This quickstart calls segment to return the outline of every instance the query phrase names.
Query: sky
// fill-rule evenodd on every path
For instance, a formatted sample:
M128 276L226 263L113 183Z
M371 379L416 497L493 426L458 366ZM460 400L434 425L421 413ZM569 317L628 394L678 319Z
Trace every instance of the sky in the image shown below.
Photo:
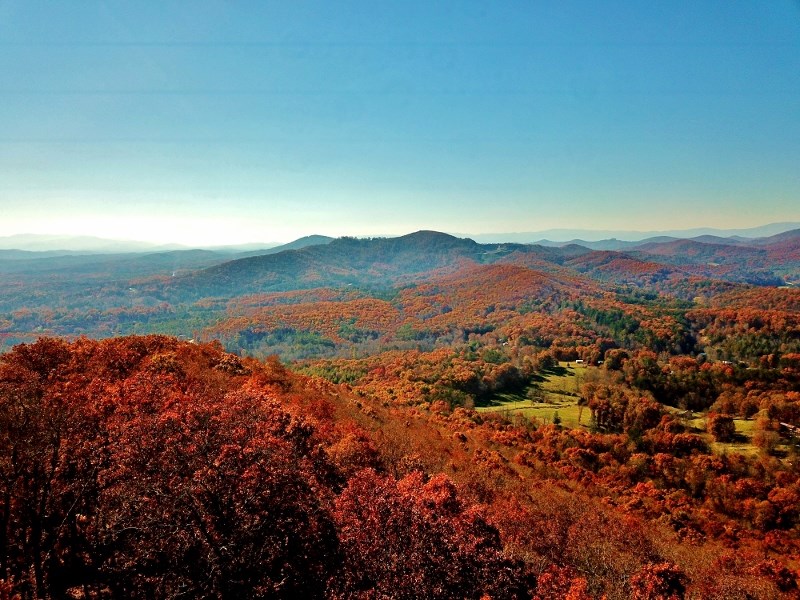
M696 227L739 228L800 219L800 4L797 0L661 2L570 1L224 2L0 0L0 234L61 233L199 245L289 241L303 235L394 235L424 229L473 234L572 228L652 231Z

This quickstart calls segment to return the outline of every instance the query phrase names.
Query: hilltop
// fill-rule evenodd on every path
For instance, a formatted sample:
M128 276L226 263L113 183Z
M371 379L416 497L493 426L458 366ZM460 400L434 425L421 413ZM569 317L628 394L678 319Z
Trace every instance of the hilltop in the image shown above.
M476 268L494 265L516 265L530 271L530 276L548 278L557 284L558 298L573 298L600 293L631 295L630 291L659 296L662 302L692 302L711 291L746 285L786 285L800 279L800 234L795 230L770 238L725 243L691 240L649 242L627 251L597 251L575 244L557 247L521 244L484 244L438 232L422 231L398 237L369 239L309 237L279 248L241 254L201 250L178 250L149 253L54 256L23 255L0 261L5 284L0 294L0 315L5 314L0 331L10 343L43 332L64 335L159 332L195 336L224 330L226 343L233 343L226 323L245 317L236 312L245 297L324 288L336 298L375 298L396 303L404 286L429 284L453 275L444 294L458 297L460 286ZM369 329L369 339L386 339L393 331L383 326ZM486 288L501 291L506 286L487 271ZM417 335L429 339L429 324L399 323L418 330ZM310 348L324 349L330 338L312 343ZM253 340L264 336L249 334L245 347L253 350ZM268 334L259 344L266 347L274 334ZM464 325L456 321L448 330Z

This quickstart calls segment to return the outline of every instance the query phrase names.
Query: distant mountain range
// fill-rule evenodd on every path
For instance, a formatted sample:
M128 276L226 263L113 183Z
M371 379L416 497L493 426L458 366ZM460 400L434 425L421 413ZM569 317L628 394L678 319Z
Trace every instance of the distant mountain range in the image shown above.
M32 252L44 252L61 255L72 254L105 254L151 252L158 252L176 250L202 249L228 253L241 252L269 249L281 245L277 243L252 243L215 247L205 247L199 248L176 244L160 244L131 240L124 240L87 236L29 234L20 234L10 236L0 237L0 250L16 250Z
M800 284L800 229L760 238L698 236L694 239L652 238L622 250L599 250L575 243L557 246L511 243L484 244L434 231L420 231L395 238L307 237L277 248L240 252L196 249L100 254L54 255L16 250L0 250L0 325L5 321L7 332L52 328L56 319L58 333L103 335L118 331L139 331L133 324L149 322L151 331L167 331L171 327L193 331L181 315L192 315L199 327L213 322L235 304L260 306L266 295L281 292L287 304L307 302L307 290L327 288L314 296L393 298L402 290L424 286L424 294L446 297L450 286L464 287L464 277L470 280L466 296L480 294L481 290L500 288L512 296L529 293L559 302L575 295L611 293L643 293L654 299L661 294L688 302L720 291L759 286L796 286ZM41 310L59 307L58 314ZM98 322L98 310L106 316Z
M163 284L156 281L149 291L185 299L248 294L334 286L385 288L407 284L457 271L466 265L513 264L570 277L579 274L597 281L638 285L673 278L676 282L691 277L763 285L780 285L800 279L800 230L747 241L738 239L725 243L670 238L645 242L624 251L595 250L576 244L555 247L527 244L481 244L469 239L432 231L421 231L394 238L339 238L324 244L308 245L298 249L229 260L205 269L188 272Z
M146 251L109 253L69 251L0 250L0 274L52 274L61 278L92 273L116 279L166 276L173 280L166 287L184 296L227 294L232 290L243 293L350 284L382 287L415 280L434 271L452 272L467 262L480 264L513 262L546 272L567 268L597 279L624 282L634 279L682 274L722 280L773 285L800 280L800 232L799 228L767 237L751 238L740 236L723 237L705 234L691 238L656 236L637 241L607 240L592 242L581 240L559 243L524 244L507 242L486 244L433 231L422 231L394 238L332 238L324 236L308 236L280 246L243 251L230 248L173 250L150 246ZM16 236L12 241L26 240L25 236Z
M595 250L626 250L647 243L661 243L684 239L691 239L702 243L746 244L755 239L765 238L794 230L800 229L800 222L784 222L743 229L724 229L704 228L651 232L615 230L552 229L534 232L501 233L495 234L452 234L456 237L471 239L479 243L503 243L536 244L544 246L562 246L575 244ZM261 255L302 248L311 245L327 244L335 238L322 235L310 235L286 244L271 242L260 242L232 245L191 247L174 244L156 244L138 241L113 239L87 236L20 234L0 238L0 259L35 258L25 252L48 253L37 257L76 254L108 254L158 252L197 249L208 250L221 255Z
M244 244L236 246L220 246L208 248L191 248L174 244L160 245L141 242L118 240L81 236L14 235L0 238L0 260L27 260L76 256L97 255L101 256L127 254L133 255L142 254L189 253L196 257L200 253L210 259L226 260L266 254L273 254L287 250L294 250L318 244L326 244L334 239L323 235L310 235L285 244Z
M800 222L783 222L742 229L719 229L706 227L681 230L655 231L605 230L567 229L553 229L531 232L525 232L469 235L471 239L484 243L510 242L517 243L533 243L552 246L573 243L594 249L618 250L630 247L632 243L667 241L678 239L698 239L707 236L726 239L735 238L753 239L771 236L800 228Z
M117 253L130 252L163 251L189 248L175 244L161 245L138 241L109 239L89 236L26 234L19 234L0 238L0 250L20 250L32 252L56 252L62 255L66 253Z

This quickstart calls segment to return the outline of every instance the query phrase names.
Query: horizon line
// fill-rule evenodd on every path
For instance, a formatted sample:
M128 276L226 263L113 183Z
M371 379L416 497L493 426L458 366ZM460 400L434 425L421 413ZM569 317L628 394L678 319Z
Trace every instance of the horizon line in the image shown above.
M637 241L650 237L666 236L671 237L693 234L697 237L714 233L727 234L719 237L767 237L800 228L800 221L778 221L747 227L730 227L698 226L682 229L656 230L618 229L555 228L529 231L513 231L474 233L452 232L422 227L406 233L392 234L329 235L322 233L307 234L284 241L250 241L229 243L189 244L173 241L152 241L130 238L107 237L89 234L51 233L13 233L0 235L0 241L8 242L15 238L29 238L27 243L57 243L61 240L65 243L88 242L99 244L142 246L142 250L154 249L179 250L260 247L267 249L289 244L305 238L317 236L335 239L347 237L360 239L395 238L423 231L441 233L464 239L479 240L508 238L531 237L529 241L520 243L588 241L594 242L619 239L618 235L627 237L642 236L638 238L619 241ZM28 250L23 247L3 247L2 250L41 251L89 251L85 246L79 250L67 247ZM748 236L743 233L761 230L769 228L783 229L772 233ZM543 236L556 234L563 237L559 239L549 239ZM595 239L582 239L582 235Z

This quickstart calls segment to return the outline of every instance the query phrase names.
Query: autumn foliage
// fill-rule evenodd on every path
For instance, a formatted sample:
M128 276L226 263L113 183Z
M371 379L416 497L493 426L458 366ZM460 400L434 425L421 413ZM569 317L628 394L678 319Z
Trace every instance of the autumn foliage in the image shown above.
M2 471L0 557L4 593L32 598L93 597L206 597L255 598L372 597L377 593L442 597L479 597L486 591L497 597L526 597L524 566L505 557L499 535L480 509L461 499L455 486L442 474L429 480L418 472L399 480L373 470L382 468L366 433L333 418L334 411L322 392L304 388L278 364L241 361L213 346L196 346L157 336L95 342L46 339L4 355L0 364L0 467Z
M222 597L229 598L574 598L791 597L797 593L800 474L791 464L769 455L715 454L701 434L691 432L658 401L694 380L737 410L748 398L738 398L735 369L684 358L665 359L647 351L617 352L607 368L597 368L579 391L593 417L593 428L570 429L471 411L460 401L514 388L556 363L551 352L527 352L515 346L445 348L428 353L399 351L368 359L316 364L326 379L293 373L274 359L259 361L226 353L219 344L194 344L159 335L92 341L43 338L0 357L0 593L10 598ZM764 404L763 432L792 410L797 400L792 381L752 368L747 389ZM729 412L708 417L710 433L731 431ZM349 384L330 383L339 376Z

